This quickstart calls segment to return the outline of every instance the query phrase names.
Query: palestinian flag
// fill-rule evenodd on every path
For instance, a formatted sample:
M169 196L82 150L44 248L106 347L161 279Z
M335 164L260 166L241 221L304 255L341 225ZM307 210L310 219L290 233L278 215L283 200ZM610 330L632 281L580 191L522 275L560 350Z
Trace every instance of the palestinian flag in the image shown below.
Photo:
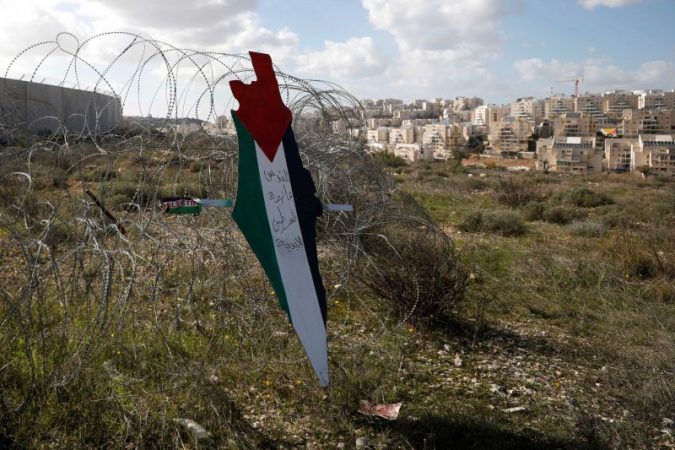
M172 197L168 198L162 198L160 201L160 210L168 214L191 214L196 216L200 214L202 205L199 204L195 199L183 197Z
M283 104L270 56L265 54L249 52L257 80L248 85L238 81L230 82L231 89L240 106L238 111L231 111L239 139L239 166L238 189L232 216L260 262L278 297L281 306L286 312L305 350L322 386L328 386L327 340L325 324L326 320L326 296L319 271L316 244L315 221L322 211L310 173L303 166L291 126L291 111Z

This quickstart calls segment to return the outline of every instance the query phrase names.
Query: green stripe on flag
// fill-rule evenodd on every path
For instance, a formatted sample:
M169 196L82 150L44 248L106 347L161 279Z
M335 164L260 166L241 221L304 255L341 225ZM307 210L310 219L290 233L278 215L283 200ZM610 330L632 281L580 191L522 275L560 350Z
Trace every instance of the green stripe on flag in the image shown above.
M232 214L232 218L239 227L264 269L266 274L278 296L279 304L287 313L289 320L291 319L281 275L279 269L265 204L256 155L255 143L251 135L233 112L232 116L236 127L239 143L238 183L236 201Z
M197 205L198 206L182 206L174 208L167 208L165 212L167 214L186 214L199 215L201 211L201 206Z

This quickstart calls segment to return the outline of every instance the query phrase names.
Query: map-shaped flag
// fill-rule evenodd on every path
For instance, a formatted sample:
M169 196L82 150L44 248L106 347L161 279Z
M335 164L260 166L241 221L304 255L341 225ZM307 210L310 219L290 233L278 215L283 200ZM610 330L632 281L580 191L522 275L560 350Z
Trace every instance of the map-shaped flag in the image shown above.
M302 163L291 125L291 111L283 104L270 56L266 54L249 52L257 80L248 85L238 80L229 82L233 93L239 104L239 110L231 111L239 139L239 171L237 195L232 216L261 264L279 300L281 306L286 312L323 387L328 385L328 373L326 324L326 297L318 266L315 223L322 210L311 175Z

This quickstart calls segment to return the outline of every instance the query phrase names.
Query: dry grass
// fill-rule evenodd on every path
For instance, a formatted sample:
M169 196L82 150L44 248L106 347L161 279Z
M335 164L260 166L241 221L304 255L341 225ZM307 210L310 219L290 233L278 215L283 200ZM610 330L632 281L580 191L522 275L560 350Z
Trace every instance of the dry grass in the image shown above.
M76 168L56 184L48 171L35 171L38 190L29 193L21 176L5 179L0 188L11 197L0 199L0 395L0 447L99 447L194 448L190 436L173 419L191 418L208 429L217 448L353 447L361 436L374 448L644 448L671 443L661 420L674 417L675 327L675 184L621 176L578 178L523 174L525 185L544 188L551 195L536 198L541 212L562 208L574 209L586 220L569 224L537 219L527 224L527 234L517 237L497 231L465 232L458 228L477 214L519 219L529 214L525 201L500 202L498 192L506 173L488 170L484 179L451 172L452 165L430 164L400 169L400 185L419 200L453 239L452 247L417 241L392 234L392 247L400 258L383 281L394 295L404 295L408 286L396 286L412 273L421 284L445 273L444 282L460 288L455 254L468 275L465 297L444 298L443 282L428 289L450 313L444 321L401 322L411 305L383 302L354 280L342 287L330 268L344 264L344 254L327 247L321 252L330 298L328 322L332 384L328 390L319 389L300 346L260 270L240 240L223 238L235 229L225 213L217 217L173 218L147 228L128 227L129 245L108 227L68 222L82 204L82 190L90 183L111 188L101 198L152 203L163 189L172 192L207 186L214 195L229 195L226 164L211 165L212 185L207 185L203 163L163 166L147 154L146 172L132 172L138 162L124 157L106 169ZM400 419L390 423L356 414L360 399L378 402L403 402ZM195 226L217 219L220 232L195 233ZM137 212L115 211L126 224L141 222ZM124 184L141 176L145 190L139 196ZM371 257L391 258L392 252L371 250ZM102 223L95 209L85 216L93 223ZM61 154L48 164L68 166ZM585 192L572 204L570 192Z

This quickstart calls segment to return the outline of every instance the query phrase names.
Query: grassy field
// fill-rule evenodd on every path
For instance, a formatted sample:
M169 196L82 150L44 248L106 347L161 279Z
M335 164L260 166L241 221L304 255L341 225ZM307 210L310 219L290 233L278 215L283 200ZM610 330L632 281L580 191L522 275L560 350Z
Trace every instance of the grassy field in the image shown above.
M227 195L232 182L226 160L209 166L207 183L203 164L153 167L151 155L144 161L122 156L103 167L94 161L54 171L59 161L31 166L32 188L27 192L19 174L3 177L0 229L0 447L33 448L111 447L116 448L494 448L509 449L532 448L674 448L675 394L675 182L618 175L563 177L551 174L512 174L495 169L459 168L448 162L389 167L400 191L420 202L452 241L461 268L443 266L464 276L441 321L400 310L391 298L378 298L358 277L366 262L355 268L356 276L346 285L331 276L332 252L324 248L322 263L330 296L328 323L331 387L320 389L297 340L262 274L226 217L172 218L144 227L129 227L126 240L96 223L95 212L77 213L90 221L68 222L78 208L84 208L83 189L97 187L117 216L140 225L143 214L127 206L133 200L150 204L158 192ZM389 421L357 413L360 401L403 404L398 420ZM177 419L194 419L211 434L198 444ZM209 225L216 221L235 238L224 239Z

